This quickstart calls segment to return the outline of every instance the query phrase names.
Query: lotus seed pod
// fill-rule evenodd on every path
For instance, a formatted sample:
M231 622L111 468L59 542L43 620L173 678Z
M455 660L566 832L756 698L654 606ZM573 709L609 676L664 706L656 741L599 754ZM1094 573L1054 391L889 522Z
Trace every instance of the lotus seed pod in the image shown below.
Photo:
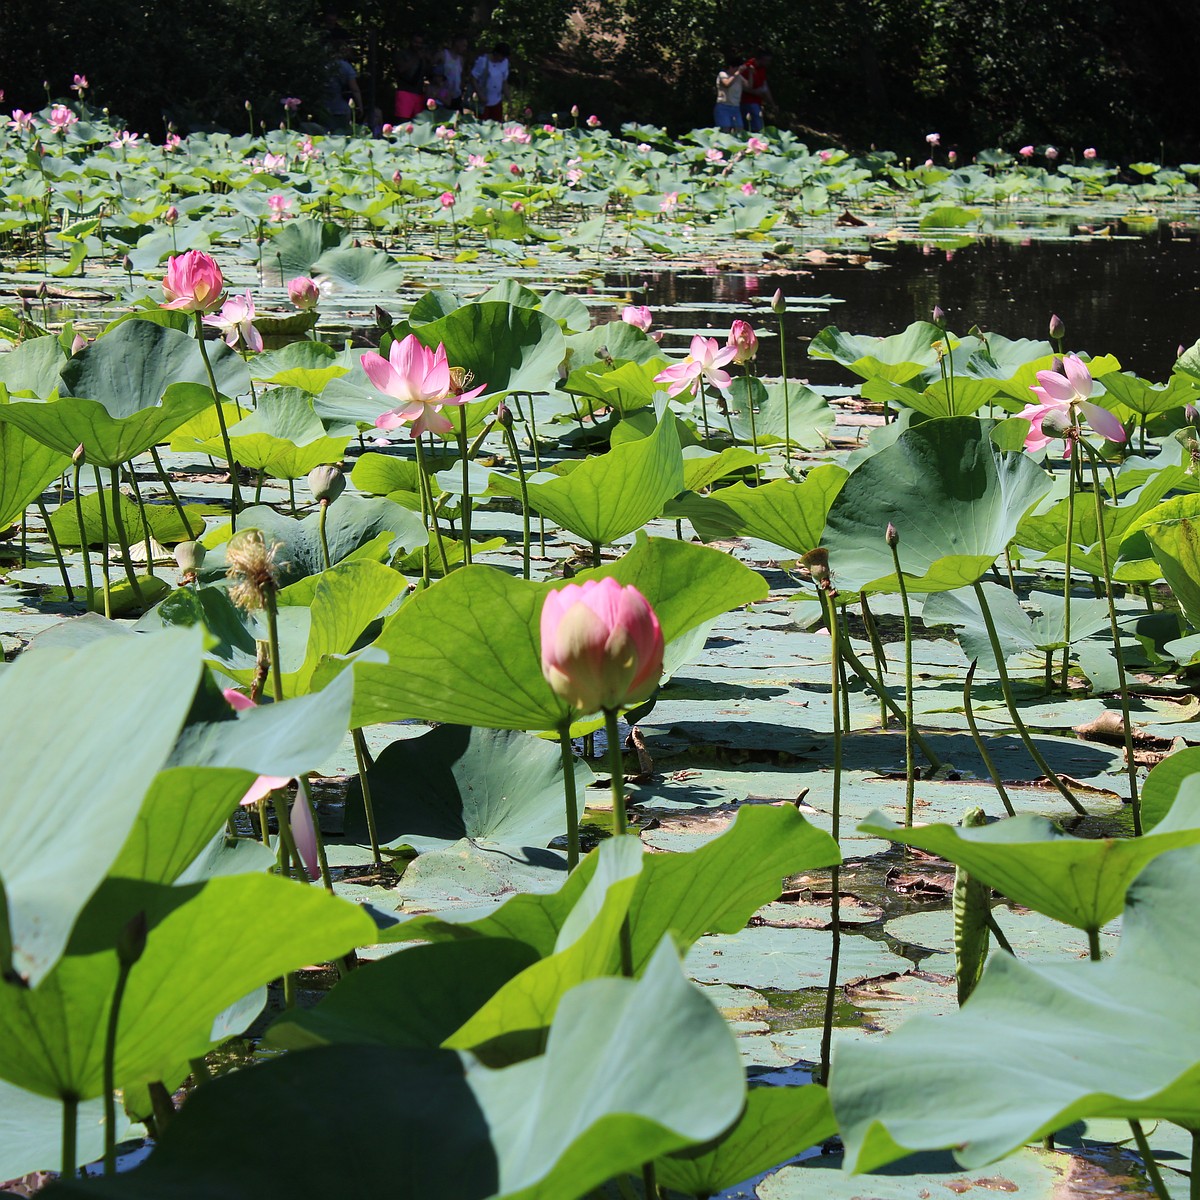
M828 551L823 547L818 547L804 554L803 563L808 570L813 583L820 587L828 587L831 580Z
M323 503L331 503L341 495L346 485L345 476L338 465L319 465L309 472L307 481L314 498Z
M1061 408L1055 408L1046 413L1041 421L1040 427L1043 434L1048 437L1053 438L1064 437L1073 426L1074 422L1069 409L1065 407Z

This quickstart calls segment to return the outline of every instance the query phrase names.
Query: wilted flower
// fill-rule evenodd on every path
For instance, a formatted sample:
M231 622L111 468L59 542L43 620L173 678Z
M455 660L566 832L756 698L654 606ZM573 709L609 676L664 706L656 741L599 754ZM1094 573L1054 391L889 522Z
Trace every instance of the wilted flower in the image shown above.
M255 529L247 529L236 532L226 545L226 575L230 583L229 597L237 606L251 612L265 607L267 592L277 590L279 582L279 567L275 560L280 543L273 543L268 547L262 531Z
M221 331L225 342L232 348L236 348L241 340L249 351L261 352L263 348L263 341L260 333L254 325L255 309L249 290L242 295L232 295L225 302L219 314L205 317L204 323Z
M662 676L664 643L660 623L647 599L632 585L623 586L611 577L556 589L547 594L540 620L542 671L551 689L579 715L615 710L648 700Z

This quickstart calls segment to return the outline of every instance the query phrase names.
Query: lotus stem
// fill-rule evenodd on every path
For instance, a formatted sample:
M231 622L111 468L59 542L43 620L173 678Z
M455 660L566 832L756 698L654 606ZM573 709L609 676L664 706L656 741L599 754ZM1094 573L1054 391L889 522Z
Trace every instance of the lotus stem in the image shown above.
M1071 444L1071 455L1069 465L1069 485L1067 501L1067 534L1065 546L1064 564L1065 568L1063 592L1064 610L1064 643L1059 686L1061 691L1066 692L1071 650L1070 646L1071 616L1070 608L1072 573L1071 569L1074 537L1074 515L1076 484L1076 475L1078 468L1078 446L1080 439L1074 439ZM1103 541L1103 526L1098 527L1098 535Z
M145 606L139 583L131 559L127 534L121 509L122 495L120 489L120 466L113 466L111 470L111 491L114 526L120 548L123 566L132 590L135 601L141 608Z
M1158 1167L1140 1120L1130 1118L1129 1124L1135 1139L1142 1162L1156 1196L1161 1200L1171 1200L1169 1191Z
M75 597L59 541L52 525L49 514L43 502L39 499L36 504L49 539L58 566L68 602L74 602Z
M981 735L973 714L972 691L974 677L978 662L977 658L972 660L964 681L964 709L969 729L981 758L1008 815L1012 816L1016 815L1015 810L1007 793L1000 775Z
M840 810L843 737L841 714L842 672L838 613L832 586L827 585L821 590L831 642L831 707L833 723L833 742L831 820L831 833L836 843L840 838ZM833 865L830 876L832 945L823 1019L820 1059L820 1080L824 1085L829 1082L831 1044L840 954L840 870L838 865Z
M784 312L780 311L777 315L779 332L781 368L784 400L784 422L785 462L790 463L791 457L789 384L786 357L786 343L784 319Z
M458 441L462 465L462 508L461 525L464 563L469 566L472 562L471 531L472 502L469 490L469 464L467 426L468 417L465 405L459 405L460 422L458 432Z
M575 762L570 730L569 718L559 726L558 731L562 765L567 835L567 858L568 870L573 870L578 864L580 853L579 825L575 773Z
M80 533L80 541L84 572L86 595L86 606L89 611L94 610L94 586L83 513L80 476L83 462L83 454L77 454L74 464L73 492L76 515Z
M143 539L147 562L147 571L150 576L154 576L154 569L151 526L147 514L147 510L137 480L136 473L131 459L129 466L130 483L133 491L143 529Z
M364 811L374 864L377 868L383 866L368 775L368 757L364 734L361 728L351 731L363 800Z
M318 529L322 555L323 569L328 572L332 566L331 558L326 528L326 523L329 503L328 499L321 499L319 503L318 518Z
M757 383L757 372L753 369L752 360L746 365L747 391L747 412L750 425L753 452L757 455L759 451L759 446L757 438L753 383ZM760 464L756 461L754 465L755 483L761 483Z
M1134 753L1128 686L1124 664L1112 585L1112 574L1107 542L1104 534L1102 494L1095 454L1091 447L1085 443L1093 484L1101 561L1104 574L1104 590L1108 608L1111 634L1117 669L1132 812L1135 837L1142 834L1141 805L1138 791L1137 768Z
M610 782L613 808L612 821L613 836L624 836L629 834L624 793L624 770L619 738L617 709L605 709L604 713L606 736L611 778ZM620 944L621 974L628 978L633 978L631 935L628 914L622 922L619 938Z
M61 1174L63 1178L71 1179L77 1176L77 1124L79 1097L73 1093L65 1093L62 1097L62 1137Z
M103 1068L104 1120L104 1175L116 1174L116 1139L115 1058L121 1005L130 972L140 957L145 944L145 912L138 914L128 923L119 936L117 949L118 973L106 1027ZM133 931L135 927L140 927L140 938Z
M702 382L698 382L697 389L701 403L703 428L704 428L704 440L707 441L711 438L711 433L709 425L707 407L707 394Z
M536 424L535 400L532 393L528 393L529 419L532 452L534 456L535 471L541 472L540 447ZM539 514L539 553L542 558L546 556L545 533L545 518Z
M1086 811L1050 766L1033 741L1017 709L1002 650L985 594L980 583L976 582L973 586L981 610L989 640L997 666L1003 695L1015 728L1024 746L1047 781L1054 786L1078 814L1087 815Z
M102 575L105 616L108 620L112 618L109 549L109 535L107 511L104 504L104 490L98 467L93 466L93 473L101 522L102 542Z
M523 537L522 546L522 564L523 578L529 581L531 566L531 523L526 474L515 435L510 427L502 426L505 440L516 467L521 496Z
M905 828L911 828L914 819L915 795L914 723L912 628L911 613L906 585L898 554L898 537L894 528L890 523L885 537L891 550L902 608L905 652L905 747L906 763Z
M426 471L424 452L420 437L414 437L419 478L418 482L424 493L427 515L433 530L444 577L449 574L448 561L434 504L431 481Z
M236 531L236 520L237 514L242 505L237 465L232 451L220 396L214 373L207 353L202 314L198 311L194 313L195 327L195 334L212 393L224 450L229 465L231 485L231 531Z

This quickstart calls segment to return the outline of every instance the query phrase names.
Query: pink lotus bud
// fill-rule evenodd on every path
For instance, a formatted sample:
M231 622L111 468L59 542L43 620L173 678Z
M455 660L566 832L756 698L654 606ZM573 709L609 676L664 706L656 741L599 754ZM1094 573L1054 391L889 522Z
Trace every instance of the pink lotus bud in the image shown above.
M596 128L600 126L601 122L598 116L594 114L587 117L586 125L590 128Z
M1087 160L1094 160L1097 156L1097 150L1093 147L1088 147L1083 150L1083 157Z
M221 270L213 258L201 251L192 250L169 258L166 276L163 281L163 290L168 299L161 307L188 312L211 312L220 306L225 283Z
M833 151L825 149L818 152L818 158L823 162L829 162L833 156Z
M777 289L772 298L771 303L771 307L773 312L778 315L782 315L786 310L786 303L781 289Z
M439 198L439 202L443 208L449 208L453 206L455 202L454 192L447 191L442 193Z
M393 183L397 185L401 184L403 180L402 172L398 169L393 172L391 179Z
M516 213L523 213L525 206L521 201L517 200L512 203L512 211Z
M320 876L320 865L317 838L312 808L305 790L299 789L292 806L290 817L290 828L298 851L311 880L316 881Z
M1056 314L1052 314L1049 324L1049 336L1055 340L1061 340L1065 335L1065 324L1061 318Z
M555 132L555 125L551 123L545 123L542 128L544 133L551 133Z
M933 167L934 164L932 158L925 160L924 166L927 168Z
M320 297L319 287L315 281L308 277L301 276L291 279L287 284L287 290L291 301L296 308L301 311L310 311L317 307Z
M940 305L935 305L932 311L932 323L940 327L944 328L945 320L945 313Z
M88 340L80 334L76 333L72 339L71 350L72 355L76 354L87 346Z
M735 320L732 324L728 339L728 346L736 350L733 361L739 364L743 364L755 358L757 353L758 345L757 335L749 323L743 320Z
M517 163L511 164L509 169L510 173L516 176L524 174L522 169Z
M436 111L438 106L437 101L431 97L426 100L426 107L428 111Z
M408 134L412 134L414 131L414 126L411 122L405 125L405 132Z
M163 215L163 222L169 226L173 226L178 222L180 214L177 208L172 205L167 208Z
M621 320L625 323L645 332L649 331L653 323L652 310L647 306L627 306L622 310Z
M950 150L947 155L948 162L952 164L956 163L957 159L957 154L955 150Z
M610 577L567 586L547 594L540 619L542 671L551 689L579 715L620 709L650 698L661 677L664 644L660 623L646 598L634 586L623 586Z
M580 112L579 108L577 104L571 106L570 115L574 118L578 118Z
M1059 155L1057 148L1053 146L1048 146L1045 151L1045 156L1048 160L1052 161L1056 160Z
M1029 144L1021 147L1019 153L1022 157L1027 159L1033 156L1035 151L1033 145Z

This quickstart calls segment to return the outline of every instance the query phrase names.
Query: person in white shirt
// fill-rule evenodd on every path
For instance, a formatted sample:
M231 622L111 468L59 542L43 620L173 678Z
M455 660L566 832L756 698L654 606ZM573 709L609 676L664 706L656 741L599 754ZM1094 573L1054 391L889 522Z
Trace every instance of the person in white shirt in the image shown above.
M717 94L714 113L715 123L722 132L731 133L744 128L741 107L742 94L748 78L749 68L740 55L731 54L726 56L726 65L718 74L716 81Z
M434 84L433 96L442 107L453 109L461 108L465 79L465 59L468 43L465 35L457 34L451 40L448 46L442 49L435 58L433 66Z
M504 105L509 97L509 45L498 42L490 53L479 56L472 70L472 77L482 104L481 118L491 120L504 120Z

